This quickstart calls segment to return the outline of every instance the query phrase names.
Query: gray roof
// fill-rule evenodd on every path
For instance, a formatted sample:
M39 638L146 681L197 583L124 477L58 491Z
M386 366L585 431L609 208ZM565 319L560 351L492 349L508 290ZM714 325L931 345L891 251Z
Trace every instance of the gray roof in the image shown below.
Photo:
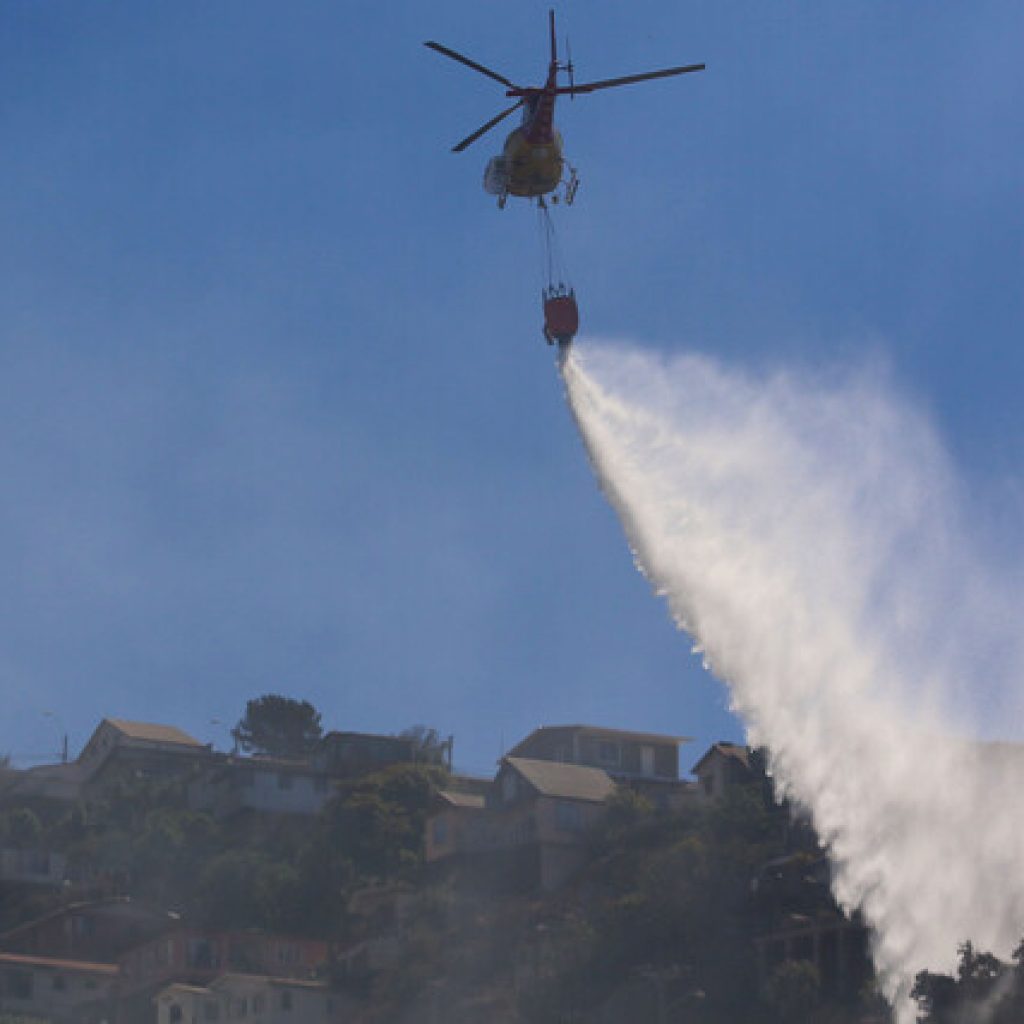
M750 751L747 747L725 741L721 741L713 744L693 767L691 771L696 772L714 755L718 754L727 759L734 759L740 763L746 768L750 767L749 759Z
M484 793L472 793L447 789L439 791L438 798L452 806L470 809L481 809L485 807L486 799Z
M568 724L566 725L541 725L516 744L509 753L513 755L536 737L547 732L577 732L612 739L624 740L650 744L670 744L679 745L692 742L692 737L650 733L583 724Z
M610 776L603 769L559 762L512 757L507 757L502 760L521 775L543 796L598 802L603 802L615 791L616 785Z

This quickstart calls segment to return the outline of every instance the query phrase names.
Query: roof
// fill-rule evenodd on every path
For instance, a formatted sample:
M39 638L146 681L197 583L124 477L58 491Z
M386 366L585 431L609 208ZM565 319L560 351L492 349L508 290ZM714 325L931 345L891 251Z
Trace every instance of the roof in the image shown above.
M168 743L198 747L205 746L194 738L177 727L111 718L103 719L128 738L152 742Z
M318 768L308 760L283 758L269 755L257 754L250 756L227 755L221 766L234 770L259 770L315 776L323 776L327 774L322 768Z
M616 790L616 784L604 769L567 763L512 757L503 758L502 763L510 766L521 775L543 796L598 802L603 802Z
M723 757L737 760L746 768L750 767L749 758L750 752L747 747L729 742L721 741L713 744L693 767L691 771L695 773L716 753Z
M454 807L469 809L481 809L485 807L486 799L484 793L472 793L445 789L436 793L439 799Z
M327 986L324 981L312 979L301 979L237 972L224 972L216 977L209 985L210 990L237 984L249 985L258 984L265 984L280 987L300 988L316 990L326 990Z
M89 901L77 901L59 906L35 918L22 922L0 934L0 942L5 942L31 931L44 923L64 917L77 916L88 914L128 914L148 917L153 924L180 924L180 916L177 912L163 909L132 898L128 896L112 896Z
M509 754L513 756L532 739L546 732L557 732L572 731L612 737L622 740L630 740L642 743L672 743L676 745L692 742L692 737L640 732L583 724L570 724L568 725L543 725L536 728L526 737L510 749Z
M23 769L13 769L3 775L2 786L7 792L28 799L35 797L68 800L76 799L85 774L81 765L76 762L37 765Z
M116 964L61 959L44 956L11 953L0 953L0 964L13 966L36 967L60 970L70 970L86 973L100 974L110 976L117 976L120 967Z
M161 989L157 994L157 999L171 992L181 992L202 995L209 995L211 990L207 987L189 984L182 982L174 982Z

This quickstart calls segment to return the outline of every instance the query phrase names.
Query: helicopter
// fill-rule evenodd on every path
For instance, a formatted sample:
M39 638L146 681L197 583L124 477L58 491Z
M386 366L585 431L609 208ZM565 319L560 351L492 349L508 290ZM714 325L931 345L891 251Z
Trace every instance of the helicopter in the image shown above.
M506 118L522 107L522 123L507 136L502 153L492 158L486 166L483 185L486 192L496 196L499 208L504 208L509 195L538 199L538 204L544 204L544 196L550 195L555 203L562 197L567 204L573 203L579 184L577 171L564 159L561 133L554 126L555 101L558 96L567 95L571 98L604 89L704 70L705 64L694 64L579 84L574 80L574 67L570 56L564 64L558 61L554 10L549 10L550 60L546 81L542 87L521 87L495 71L435 41L426 41L425 46L480 73L506 87L506 95L516 101L454 146L451 152L462 152ZM558 85L559 72L567 73L569 85Z

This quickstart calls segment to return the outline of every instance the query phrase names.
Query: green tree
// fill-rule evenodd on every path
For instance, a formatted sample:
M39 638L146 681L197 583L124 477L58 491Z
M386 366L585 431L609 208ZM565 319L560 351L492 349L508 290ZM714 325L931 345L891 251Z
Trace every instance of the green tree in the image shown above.
M307 756L314 750L322 735L321 715L308 701L270 694L247 701L245 714L232 732L232 736L241 749L280 757L299 758Z
M236 849L226 851L212 859L202 871L198 891L201 912L206 924L211 927L240 930L250 928L287 931L294 930L297 924L292 911L294 903L293 894L299 880L296 870L290 865L257 850Z
M984 1007L984 1019L992 1024L1018 1024L1024 1011L1024 942L1014 954L1015 965L1011 968L990 953L976 950L971 942L965 942L959 948L959 959L956 977L925 971L918 973L911 994L922 1014L920 1024L956 1024L981 1017L981 1007Z
M821 984L819 972L813 963L806 961L786 961L778 966L769 979L765 994L765 1001L773 1008L782 1024L804 1024L811 1019L813 1012L819 1001Z
M39 844L43 829L39 818L31 809L24 807L15 807L0 817L0 845L22 849L31 849Z
M320 841L328 847L336 860L347 863L357 874L366 878L382 878L393 877L419 865L422 858L424 828L431 797L447 776L438 766L400 764L347 782L340 787L337 795L325 809Z
M417 724L402 730L399 734L400 738L411 740L414 746L415 760L434 764L444 765L451 752L450 740L443 740L436 729L422 724Z

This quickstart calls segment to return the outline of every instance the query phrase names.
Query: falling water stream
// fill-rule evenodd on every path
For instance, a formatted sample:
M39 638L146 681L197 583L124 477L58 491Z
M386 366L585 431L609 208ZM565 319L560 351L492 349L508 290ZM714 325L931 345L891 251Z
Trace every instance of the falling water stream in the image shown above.
M622 345L589 343L561 365L569 401L601 488L620 519L637 565L714 674L726 683L752 743L766 745L781 791L808 811L833 860L835 896L847 910L859 908L872 930L875 967L902 1024L915 1019L907 994L919 969L951 969L962 940L1007 957L1024 934L1024 755L1013 745L978 741L1001 720L1012 725L1024 656L1015 619L1024 602L1007 582L1009 574L981 555L971 536L968 498L928 419L894 389L885 371L873 367L817 375L792 371L750 376L694 354L665 360Z

